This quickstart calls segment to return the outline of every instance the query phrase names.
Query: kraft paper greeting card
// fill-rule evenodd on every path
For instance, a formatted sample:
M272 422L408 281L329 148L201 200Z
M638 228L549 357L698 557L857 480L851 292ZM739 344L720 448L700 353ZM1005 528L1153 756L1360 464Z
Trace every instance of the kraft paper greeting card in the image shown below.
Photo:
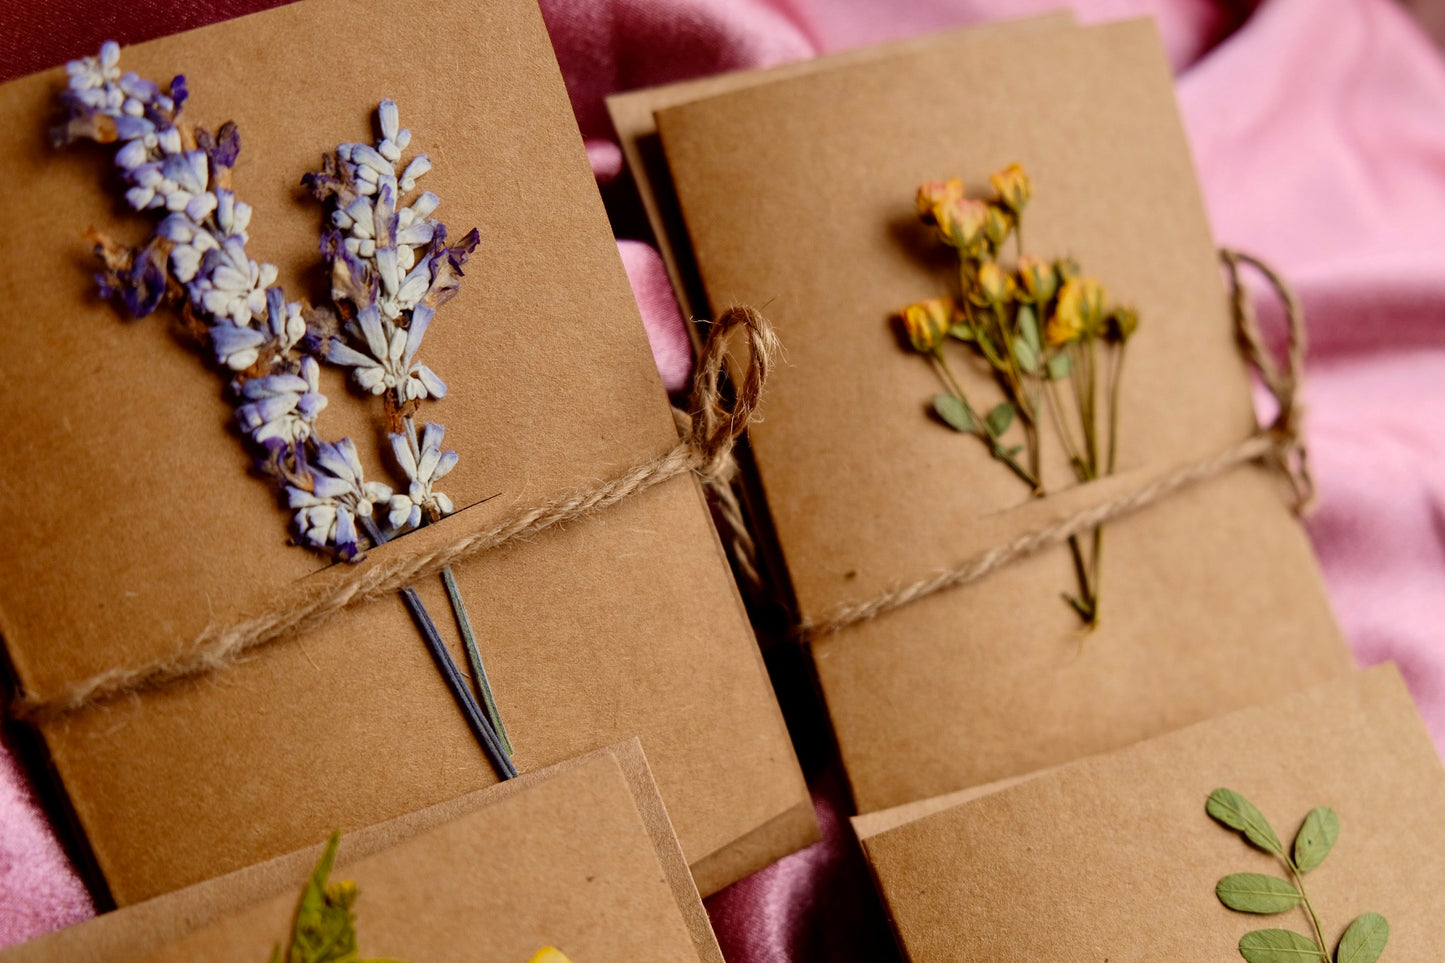
M1125 745L1346 673L1350 665L1294 507L1307 486L1297 459L1298 379L1254 346L1286 408L1263 430L1256 423L1238 332L1249 311L1231 299L1199 196L1162 46L1148 21L945 36L894 54L750 85L659 109L655 122L687 232L684 238L713 311L734 300L765 306L787 352L749 434L756 530L771 537L774 582L811 654L859 811L866 812L1020 774ZM1030 539L1167 487L1145 507L1038 547ZM1210 480L1171 487L1181 474L1214 463ZM1256 454L1224 471L1219 458L1249 445Z
M816 837L811 805L697 481L684 475L542 531L525 519L661 458L680 444L537 11L529 1L455 0L398 21L388 5L314 0L96 57L0 87L0 172L16 186L0 197L0 286L12 320L0 358L0 479L28 502L2 524L0 622L20 710L36 724L88 854L116 903L131 903L462 794L623 738L641 737L700 889L713 891ZM456 545L514 532L503 546L437 566ZM364 588L370 574L413 570L424 574L383 591ZM338 55L317 57L316 37L337 37Z
M344 837L328 883L354 886L355 937L364 957L387 956L423 963L451 960L559 963L559 958L539 952L549 947L566 960L696 960L719 963L722 958L639 745L634 741L589 754ZM56 961L265 960L276 945L286 950L302 884L317 862L318 846L94 919L0 954L9 963Z

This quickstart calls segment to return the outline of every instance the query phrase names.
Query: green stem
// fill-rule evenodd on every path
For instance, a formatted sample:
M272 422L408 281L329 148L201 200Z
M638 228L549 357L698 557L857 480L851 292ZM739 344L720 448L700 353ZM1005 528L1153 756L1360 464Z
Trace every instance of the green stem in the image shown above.
M1318 917L1304 888L1303 875L1287 855L1281 854L1281 857L1289 869L1295 885L1312 924L1317 947L1320 951L1322 963L1332 963Z
M1120 400L1120 387L1125 354L1125 343L1119 343L1110 372L1109 429L1109 437L1107 473L1112 475L1115 471Z
M516 754L505 729L481 657L469 614L456 582L452 569L449 564L442 571L442 579L465 650L474 683L480 695L484 709L502 749L509 758ZM405 434L413 451L419 451L420 447L413 418L408 415L403 420ZM422 524L428 524L440 519L425 516ZM398 389L398 406L402 403Z
M1046 380L1046 392L1062 442L1071 461L1077 464L1081 461L1078 447L1075 443L1072 433L1065 420L1063 413L1063 406L1058 396L1057 382L1050 378Z
M482 659L467 609L459 591L452 569L449 564L441 572L442 577L464 645L468 662L485 710L503 749L509 757L516 754L510 741L499 711Z
M1007 454L989 428L985 419L981 418L968 401L961 386L953 375L941 351L936 349L931 355L945 384L964 406L976 428L974 434L987 445L992 456L1003 463L1031 488L1035 494L1042 494L1042 489L1036 477L1016 461L1012 456Z

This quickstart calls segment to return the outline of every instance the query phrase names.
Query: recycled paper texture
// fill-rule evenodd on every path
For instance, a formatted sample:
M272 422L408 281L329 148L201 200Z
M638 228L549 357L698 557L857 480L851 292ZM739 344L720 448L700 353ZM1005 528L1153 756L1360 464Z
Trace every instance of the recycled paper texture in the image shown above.
M940 36L913 37L889 43L846 50L834 54L757 70L736 71L609 95L606 106L669 275L684 313L693 317L705 315L706 298L697 288L696 268L686 241L686 232L657 131L656 112L730 91L746 89L788 78L809 75L850 65L901 56L916 50L926 50L943 42L977 43L1020 31L1028 32L1069 26L1074 22L1071 13L1062 11L1025 19L984 24Z
M698 961L721 963L720 952L639 745L634 741L588 755L344 837L332 879L358 883L358 937L363 954L430 963L449 961L526 963L541 946L556 945L573 960ZM265 961L276 943L286 944L300 887L318 857L314 847L113 913L0 954L5 963L157 963L174 960Z
M1434 963L1445 945L1445 920L1438 903L1445 886L1445 773L1395 667L1383 666L1258 707L1248 708L1123 750L1080 761L929 815L908 812L919 804L855 818L854 823L907 958L915 962L1019 959L1220 961L1238 959L1236 945L1246 932L1266 928L1311 929L1301 908L1276 916L1252 916L1227 910L1214 895L1218 880L1243 871L1282 877L1284 866L1208 817L1204 802L1217 787L1235 789L1258 807L1288 848L1303 819L1314 807L1329 806L1339 818L1339 836L1326 861L1304 878L1331 952L1348 924L1364 912L1380 913L1390 922L1389 942L1382 959L1397 963Z
M1140 22L1010 33L974 42L952 35L925 49L731 92L659 112L658 127L698 268L713 308L735 300L766 306L787 351L749 436L759 486L801 620L821 620L839 605L862 603L1237 444L1255 428L1249 388L1161 46L1152 24ZM866 812L1016 775L1130 743L1343 674L1350 667L1304 533L1286 505L1281 484L1264 469L1250 465L1106 527L1100 628L1086 636L1061 596L1075 578L1067 548L1050 549L986 577L812 642L814 662L858 808ZM950 293L957 261L917 219L913 193L923 182L960 175L971 192L986 191L988 175L1016 161L1028 169L1035 191L1024 218L1025 249L1046 258L1071 255L1141 317L1122 382L1119 474L1079 487L1045 417L1044 481L1054 493L1038 500L974 439L956 434L928 414L929 399L942 389L926 361L902 346L888 319L907 303ZM981 409L1001 399L986 372L956 368Z
M435 166L427 179L454 234L481 229L460 295L441 310L423 350L451 389L431 410L462 460L446 481L458 513L371 553L374 560L421 552L660 456L678 440L537 9L525 0L448 0L402 20L382 1L314 0L125 50L124 66L160 80L184 72L190 83L189 117L209 125L237 121L243 142L234 188L253 208L250 251L278 266L285 291L325 296L317 245L322 213L298 184L337 143L368 140L376 103L389 96ZM16 187L0 196L0 296L8 319L0 359L0 485L26 499L0 523L0 626L19 689L42 698L93 674L167 658L208 628L241 621L301 588L351 574L287 543L287 517L268 484L252 476L219 379L164 314L129 323L94 293L87 226L135 243L150 225L114 199L106 152L46 144L64 74L59 69L0 87L0 176ZM812 807L697 483L681 477L595 516L455 567L522 771L534 769L623 738L641 736L700 888L710 892L816 837ZM316 631L269 645L229 670L45 723L41 734L92 855L118 904L131 903L310 844L335 826L346 832L481 788L495 780L398 597L351 609ZM381 411L327 370L323 434L353 437L378 476ZM449 610L438 578L416 586L434 615ZM317 37L338 37L338 56L317 57Z

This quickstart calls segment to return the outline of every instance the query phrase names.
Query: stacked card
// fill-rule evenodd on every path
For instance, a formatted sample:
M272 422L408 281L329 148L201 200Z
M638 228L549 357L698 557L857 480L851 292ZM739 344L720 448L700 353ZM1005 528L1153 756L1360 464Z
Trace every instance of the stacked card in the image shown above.
M1330 960L1355 921L1379 916L1388 922L1388 963L1437 960L1445 935L1438 897L1445 887L1445 773L1396 669L1386 665L1118 751L1078 761L1001 788L987 787L859 817L853 821L906 954L913 961L1028 959L1228 960L1250 933L1280 929L1310 940L1316 917ZM1210 817L1205 802L1219 789L1229 789L1255 807L1279 844L1279 855ZM1318 960L1321 955L1284 936L1279 955L1246 956L1253 961ZM1373 961L1364 944L1338 961ZM1290 895L1297 879L1309 897L1309 907ZM1253 911L1231 911L1224 898ZM1334 814L1309 819L1321 807ZM1293 879L1289 860L1302 869Z
M124 244L142 243L158 220L117 201L113 148L48 145L67 76L59 69L0 87L0 174L17 188L0 195L0 281L11 318L0 355L0 487L28 495L0 524L0 626L19 695L44 707L38 731L100 881L116 903L129 904L284 853L476 790L497 781L397 592L349 607L321 625L248 651L241 661L117 698L67 704L77 686L189 657L195 640L350 579L374 565L406 562L665 455L679 441L537 9L532 0L450 0L399 21L387 3L315 0L123 50L121 67L158 81L186 75L185 117L211 131L234 120L242 140L229 185L250 207L250 256L276 265L287 297L323 302L329 279L317 248L325 211L299 185L339 143L373 143L378 103L393 98L414 139L404 154L429 153L427 180L454 241L479 228L458 294L438 311L419 356L448 383L446 398L428 397L417 419L446 423L445 447L461 456L443 485L456 510L441 521L372 549L359 567L333 563L287 542L292 514L269 481L254 475L221 377L169 309L133 323L96 294L89 227ZM698 886L709 893L817 837L812 806L697 481L680 476L603 511L452 566L522 772L640 735ZM349 385L344 367L322 370L324 437L354 437L369 479L389 477L382 401ZM466 665L440 577L415 584L458 663ZM315 42L346 28L337 56L317 57Z
M357 936L363 956L422 961L530 961L542 947L554 946L572 960L698 961L721 963L720 953L640 747L635 741L599 751L350 835L344 840L330 881L356 884ZM302 886L319 853L314 847L125 909L0 954L9 963L214 960L267 960L274 946L286 947Z
M1410 839L1439 840L1445 783L1402 687L1390 671L1354 676L1280 462L1251 461L1180 489L1083 537L1078 550L1061 541L950 588L912 592L1049 527L1141 493L1239 446L1258 432L1244 354L1174 100L1169 66L1153 24L1140 21L1085 27L1050 18L930 38L816 62L620 95L610 105L683 299L702 315L736 298L767 306L787 352L750 436L749 505L765 543L770 581L808 645L858 811L857 825L905 950L915 960L1227 958L1244 932L1262 925L1227 909L1213 887L1231 871L1287 872L1279 856L1247 851L1204 814L1211 790L1230 786L1271 814L1286 848L1311 807L1334 807L1341 844L1317 879L1330 930L1311 934L1332 953L1348 923L1364 914L1348 948L1364 946L1376 912L1413 929L1399 959L1440 941L1418 896L1439 887L1439 859L1411 862ZM1094 398L1089 372L1114 387L1108 473L1084 469L1102 460L1059 428L1059 409ZM1078 304L1093 279L1133 313ZM1021 269L1035 255L1052 288L1040 295ZM904 306L951 296L953 304L910 317ZM980 264L995 259L1011 279L987 278ZM1022 452L1033 431L1040 437L1037 461ZM1038 406L1024 426L1020 397Z

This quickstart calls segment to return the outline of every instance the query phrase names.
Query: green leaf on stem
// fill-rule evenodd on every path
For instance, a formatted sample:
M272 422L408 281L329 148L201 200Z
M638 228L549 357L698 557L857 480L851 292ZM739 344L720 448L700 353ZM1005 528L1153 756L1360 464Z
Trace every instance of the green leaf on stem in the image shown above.
M1238 873L1223 877L1216 886L1216 894L1221 903L1230 909L1242 912L1266 915L1284 912L1294 908L1301 902L1301 895L1291 882L1276 877L1255 873Z
M1022 371L1029 374L1036 374L1039 369L1039 359L1034 350L1022 336L1016 336L1013 340L1013 346L1014 354Z
M1336 963L1374 963L1382 954L1388 940L1389 928L1387 921L1382 915L1375 913L1366 913L1352 922L1345 932L1336 951Z
M1321 963L1321 950L1314 941L1296 932L1282 929L1256 930L1246 934L1239 941L1239 953L1250 963L1299 963L1305 961Z
M1218 822L1243 834L1247 840L1258 848L1278 856L1284 856L1283 847L1274 831L1260 811L1242 795L1228 788L1219 788L1210 794L1206 806L1208 814Z
M1056 381L1066 380L1072 372L1072 363L1071 358L1068 354L1061 352L1049 359L1047 363L1047 374L1050 379Z
M1035 310L1031 305L1021 304L1017 313L1017 322L1020 335L1031 350L1035 359L1040 357L1044 354Z
M967 324L960 323L952 326L948 332L949 336L963 342L974 342L976 339L973 329Z
M986 417L986 425L991 436L997 437L1003 434L1012 423L1015 413L1013 406L1008 402L1001 402L990 411Z
M1294 863L1301 874L1312 870L1322 863L1330 851L1339 835L1340 827L1338 818L1332 809L1320 806L1309 813L1296 836L1293 847Z
M979 429L968 406L954 395L944 393L935 395L932 400L933 409L940 419L957 431L968 434L974 433Z

